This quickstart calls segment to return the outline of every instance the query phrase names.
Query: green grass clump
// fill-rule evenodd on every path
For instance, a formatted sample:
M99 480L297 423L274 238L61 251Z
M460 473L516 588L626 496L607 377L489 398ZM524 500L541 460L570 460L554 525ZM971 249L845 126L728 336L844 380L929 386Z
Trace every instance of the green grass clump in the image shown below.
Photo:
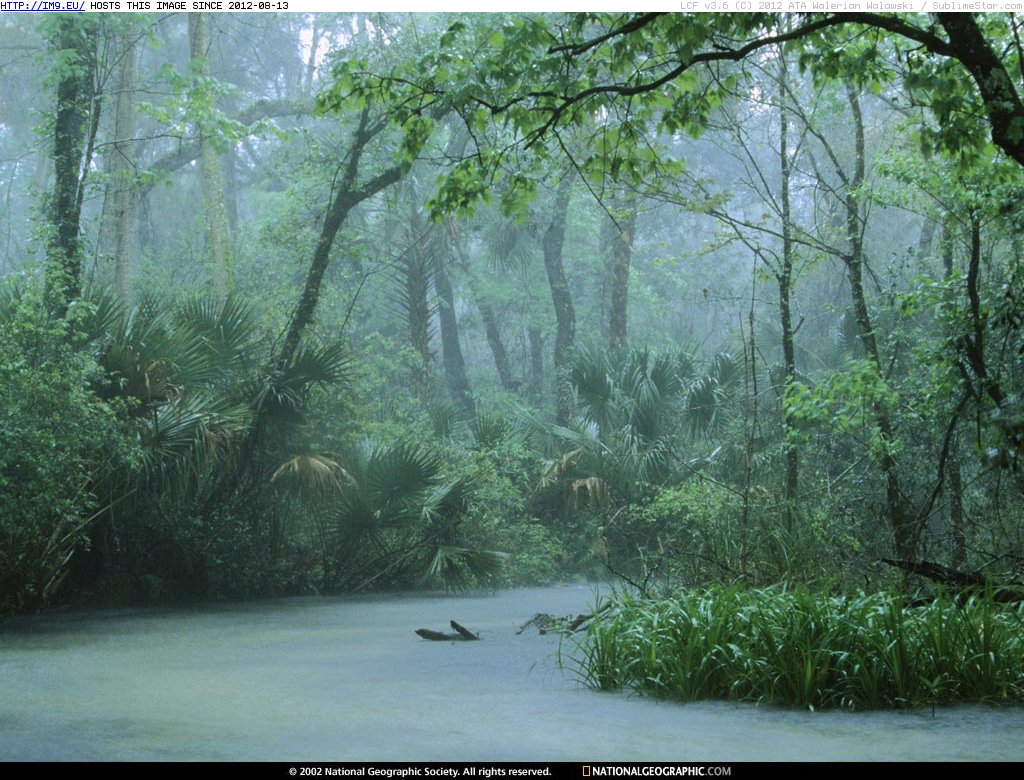
M603 690L627 688L646 694L685 701L715 699L760 702L793 707L866 709L944 704L959 702L1024 703L1024 606L1001 604L982 594L958 601L942 596L924 606L906 606L898 595L881 593L838 596L818 595L804 589L743 590L736 588L715 588L666 599L619 598L596 618L570 658L583 682Z

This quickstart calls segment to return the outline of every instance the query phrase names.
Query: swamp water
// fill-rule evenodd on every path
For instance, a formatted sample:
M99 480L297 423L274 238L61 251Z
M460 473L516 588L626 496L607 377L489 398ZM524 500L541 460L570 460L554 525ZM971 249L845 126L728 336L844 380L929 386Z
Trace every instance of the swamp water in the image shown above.
M785 711L724 703L677 704L582 689L557 664L558 637L515 629L538 611L559 615L587 611L594 592L583 586L506 591L493 596L406 595L340 599L314 598L182 610L100 611L11 621L0 629L0 760L567 760L591 762L606 760L1024 760L1024 709L968 707L907 712L858 713ZM450 618L482 634L483 642L427 642L412 633L421 627L447 631Z

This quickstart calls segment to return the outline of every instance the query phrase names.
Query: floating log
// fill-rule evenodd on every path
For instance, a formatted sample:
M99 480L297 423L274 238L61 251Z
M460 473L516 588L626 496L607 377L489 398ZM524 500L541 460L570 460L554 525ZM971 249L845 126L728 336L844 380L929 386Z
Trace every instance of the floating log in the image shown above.
M480 636L470 631L452 619L449 625L466 641L472 641L479 640Z
M455 629L455 633L447 633L435 631L424 628L417 629L415 633L426 640L435 641L476 641L480 640L480 636L470 631L452 619L450 626Z

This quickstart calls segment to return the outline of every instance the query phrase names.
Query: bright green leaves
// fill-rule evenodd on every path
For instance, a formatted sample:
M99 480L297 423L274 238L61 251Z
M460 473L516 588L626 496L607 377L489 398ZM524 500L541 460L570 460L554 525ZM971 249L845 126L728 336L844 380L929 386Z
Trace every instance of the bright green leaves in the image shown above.
M410 163L414 161L422 150L434 129L436 124L431 118L416 114L411 114L402 125L403 134L401 148L405 159Z
M787 386L783 402L788 415L798 430L814 426L824 426L843 433L868 433L872 448L891 446L891 442L885 442L877 426L879 408L895 409L899 402L899 396L887 383L870 360L854 360L847 363L845 370L831 374L818 384L812 386L796 383Z
M237 89L232 85L214 78L203 76L198 60L193 60L188 67L188 73L182 73L168 63L158 69L158 79L167 85L169 95L160 103L139 103L138 111L166 128L168 132L185 137L194 137L201 134L222 153L233 144L247 137L265 137L270 134L281 136L277 127L266 119L249 125L231 118L218 106L237 95Z

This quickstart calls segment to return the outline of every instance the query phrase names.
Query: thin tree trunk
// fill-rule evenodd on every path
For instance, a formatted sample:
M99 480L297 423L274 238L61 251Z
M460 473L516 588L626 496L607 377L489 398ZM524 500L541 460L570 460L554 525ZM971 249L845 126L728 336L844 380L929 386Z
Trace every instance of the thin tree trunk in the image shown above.
M608 278L610 286L609 327L609 348L615 350L626 348L627 340L628 297L629 278L638 208L634 197L628 197L617 202L617 206L614 210L617 224L611 227L611 241L609 249L609 269Z
M540 401L543 391L544 371L543 348L543 332L539 326L532 325L527 328L530 353L530 364L529 395L532 400Z
M404 256L403 277L403 303L410 344L419 358L415 379L416 388L421 398L427 398L431 392L432 356L430 348L429 259L427 245L429 241L428 232L423 229L415 199L410 191L410 212L409 225L410 247Z
M966 559L966 536L964 523L962 475L960 457L959 437L954 432L950 439L948 462L947 467L950 487L949 504L949 522L952 545L951 562L954 568L961 569ZM954 272L953 238L950 230L944 229L942 239L942 255L944 275L947 282L951 282Z
M207 215L208 247L212 271L213 292L217 299L222 300L231 292L233 285L230 234L221 157L209 135L208 129L199 127L200 164L204 206ZM198 72L201 80L208 83L211 71L209 61L209 39L207 25L207 13L189 13L188 24L190 55L198 64ZM213 108L213 96L206 94L202 99L208 110ZM203 93L208 87L198 86Z
M110 155L110 169L112 176L112 185L115 267L115 287L120 300L127 301L130 296L130 278L134 262L133 231L135 204L135 166L131 139L134 133L135 120L134 111L134 86L137 49L127 34L124 38L125 47L117 73L114 141Z
M471 417L475 411L475 404L467 375L459 338L459 328L455 308L455 294L447 271L446 262L451 253L437 251L435 244L433 271L433 283L439 299L439 317L443 364L450 391L455 401L461 405Z
M867 356L880 377L884 377L876 336L867 306L863 283L863 246L859 191L865 179L866 160L863 119L858 96L853 85L847 81L846 88L855 134L855 169L845 196L848 253L843 257L847 272L859 334ZM887 410L882 402L875 402L873 411L880 438L879 464L886 483L887 514L898 554L905 558L914 558L919 532L909 501L903 492L894 455L896 439L892 422Z
M918 265L921 265L928 259L932 252L937 225L936 220L926 217L922 225L918 241L918 245L916 253L916 258Z
M556 422L561 425L567 425L572 413L572 398L568 378L569 364L575 344L575 313L570 290L563 266L563 249L568 209L575 172L570 171L562 178L556 193L551 220L543 238L544 259L555 313L557 327L554 349L554 372L556 408Z
M783 433L785 441L785 515L788 528L792 531L792 518L798 494L799 474L799 452L794 438L795 422L788 398L794 387L796 371L795 362L794 333L791 309L791 297L794 251L792 216L790 199L791 171L789 152L789 120L787 108L780 109L780 147L781 209L783 241L781 266L777 278L779 290L779 310L781 323L784 370L783 413ZM787 93L787 71L785 62L780 51L779 70L783 96Z
M454 246L474 300L485 326L485 333L503 389L509 392L514 392L515 388L511 372L506 348L503 342L497 316L481 287L474 275L466 254L456 241Z
M477 305L484 323L486 338L494 359L495 364L503 389L509 392L515 392L515 384L512 375L507 352L502 338L498 319L490 303L484 300L480 295Z

